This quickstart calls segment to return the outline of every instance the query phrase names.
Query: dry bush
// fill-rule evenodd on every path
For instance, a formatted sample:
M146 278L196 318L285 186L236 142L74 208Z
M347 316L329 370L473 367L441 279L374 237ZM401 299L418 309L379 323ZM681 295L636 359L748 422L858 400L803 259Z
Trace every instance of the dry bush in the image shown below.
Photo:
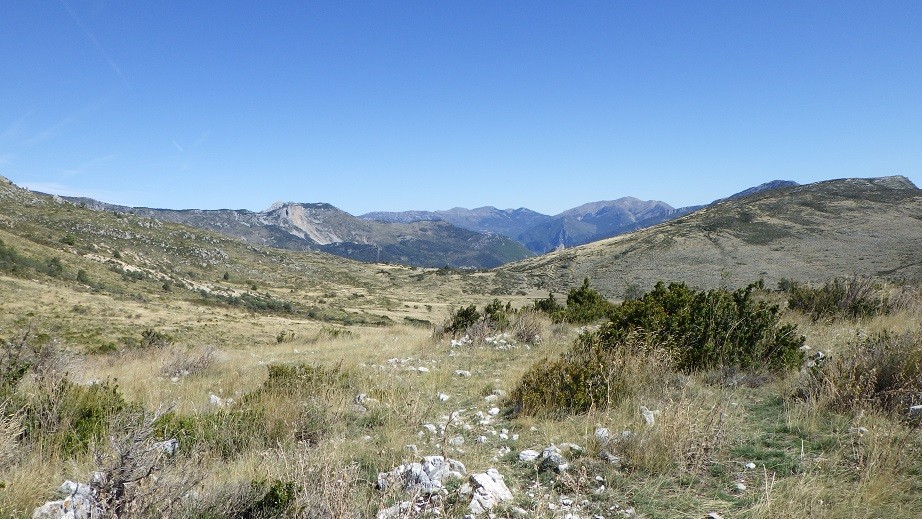
M547 331L549 324L549 319L534 309L522 309L515 317L511 326L511 334L516 341L531 344L536 344L547 338Z
M9 400L0 404L0 471L4 471L13 464L19 455L20 447L19 440L24 430L23 418L21 410L13 410Z
M346 519L366 516L356 499L367 486L361 479L361 472L357 464L353 463L344 464L333 457L336 447L326 444L322 449L312 450L298 449L294 451L273 450L266 457L266 465L282 472L271 476L298 482L310 482L301 486L296 490L294 508L299 511L295 517L309 519L316 519L333 517Z
M135 518L167 516L194 487L205 478L205 474L201 469L201 460L194 457L178 460L173 459L174 450L155 438L155 423L163 413L128 412L118 417L109 429L118 432L110 437L108 451L96 453L96 463L99 468L94 474L90 484L104 517Z
M173 348L171 354L164 364L160 371L160 374L168 378L199 375L205 372L212 363L214 359L216 349L212 346L192 349L178 348Z
M730 446L734 438L731 433L734 426L727 401L718 395L705 394L692 396L684 389L680 396L663 404L656 412L654 425L644 424L635 434L621 440L617 446L617 451L624 456L624 462L627 467L652 474L664 474L676 470L697 474L701 474L707 468L721 459L721 453Z
M798 391L799 395L814 402L820 407L839 412L854 413L864 410L887 413L891 415L905 417L910 406L922 403L922 332L915 331L902 334L883 333L856 341L837 355L813 368L805 376Z
M653 389L658 390L668 386L676 377L673 360L665 351L637 337L628 338L615 347L600 348L593 335L583 335L570 351L554 361L543 360L536 363L526 372L510 395L509 403L518 411L532 416L561 416L566 414L586 412L595 409L606 409Z
M922 306L922 291L919 287L904 283L896 286L890 289L886 297L887 306L891 313L906 312L917 312Z

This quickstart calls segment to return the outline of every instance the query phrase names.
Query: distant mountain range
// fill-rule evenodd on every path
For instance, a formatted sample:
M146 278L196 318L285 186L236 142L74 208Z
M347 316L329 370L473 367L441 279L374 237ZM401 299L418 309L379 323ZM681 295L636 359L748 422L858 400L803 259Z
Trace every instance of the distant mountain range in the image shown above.
M551 217L525 208L501 210L491 206L472 209L457 208L441 211L376 212L356 217L327 203L277 203L264 211L232 210L175 210L119 206L87 198L60 197L71 202L94 210L125 213L212 230L257 245L265 245L293 250L316 250L366 262L385 262L427 267L491 268L538 254L588 243L651 226L688 214L705 206L675 208L662 201L644 201L631 197L588 203ZM794 182L776 180L730 196L729 199L798 184Z
M612 299L622 297L629 288L648 290L658 281L682 281L698 288L739 287L761 279L772 289L781 279L822 282L831 278L864 275L902 280L922 279L922 191L903 176L862 179L841 179L802 185L769 183L767 188L725 198L685 216L654 227L502 266L495 271L499 283L507 292L543 290L563 291L589 277L593 287Z
M572 247L648 227L701 209L704 205L675 208L664 202L655 200L645 201L630 197L623 197L615 200L592 202L564 211L554 216L542 214L525 208L501 210L490 206L473 209L455 208L448 210L436 211L373 212L359 216L364 219L385 222L445 221L463 229L499 234L515 240L537 255L558 249ZM742 197L765 191L798 185L795 181L775 180L745 190L714 202Z
M400 263L414 266L470 268L490 268L533 255L526 248L507 237L464 229L443 221L418 221L406 223L385 223L360 219L327 203L277 203L265 211L255 212L244 210L172 210L118 206L86 198L61 197L71 202L95 210L125 213L212 230L257 245L265 245L293 250L317 250L366 262Z

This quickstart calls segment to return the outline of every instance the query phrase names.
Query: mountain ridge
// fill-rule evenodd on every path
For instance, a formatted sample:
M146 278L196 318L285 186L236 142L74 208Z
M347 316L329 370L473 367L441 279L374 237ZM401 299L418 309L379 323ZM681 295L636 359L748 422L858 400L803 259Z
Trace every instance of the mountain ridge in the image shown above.
M820 282L830 278L860 275L922 279L922 191L904 176L865 178L836 179L757 192L740 198L726 199L681 217L642 230L502 266L496 271L499 278L515 281L516 289L557 289L576 285L587 277L608 297L621 297L628 288L648 289L661 280L682 281L698 287L742 286L762 278L769 286L784 279Z

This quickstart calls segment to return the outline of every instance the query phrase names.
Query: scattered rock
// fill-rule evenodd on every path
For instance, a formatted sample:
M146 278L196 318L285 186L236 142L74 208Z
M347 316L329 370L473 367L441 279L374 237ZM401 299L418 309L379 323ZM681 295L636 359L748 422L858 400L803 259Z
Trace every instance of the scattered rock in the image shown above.
M498 407L492 407L488 412L489 415L491 416L495 416L499 414L500 410Z
M562 456L561 451L556 445L550 445L543 450L541 454L541 461L539 467L540 470L545 471L549 470L557 473L565 471L569 468L569 464L566 459Z
M520 461L528 463L536 461L541 455L538 451L527 449L519 452L518 458Z
M655 423L655 413L647 408L647 407L642 405L639 407L642 415L645 421L648 426L653 426Z
M469 508L470 512L474 514L480 514L490 510L500 503L514 499L513 495L504 482L503 477L496 469L492 468L483 473L472 474L469 481L473 495Z
M912 416L922 416L922 405L914 405L909 407L909 415Z
M231 398L222 399L213 393L209 395L209 400L211 405L217 407L222 407L220 408L226 407L233 404L234 400Z
M621 461L620 457L612 453L606 449L602 449L599 453L599 458L612 464L616 465L620 465Z
M380 519L395 519L410 516L410 510L413 509L414 515L420 511L414 504L408 501L403 501L383 510L379 511L375 518Z
M455 446L456 447L464 444L464 439L462 436L458 435L448 440L448 444L451 446Z
M164 441L154 443L152 446L153 449L171 456L175 453L178 447L179 442L176 438L172 438Z
M429 368L423 367L422 366L416 368L416 371L420 373L429 373Z
M735 490L742 492L746 490L747 486L742 482L736 482L734 486Z
M756 467L755 463L750 462L745 465L746 470L747 469L752 470L756 468Z
M64 499L47 502L43 505L34 509L31 519L89 519L102 516L102 512L90 485L78 483L67 480L58 488L58 493Z
M454 375L461 377L471 377L471 372L466 370L454 370Z
M426 456L420 462L401 465L389 472L379 473L377 483L377 488L383 491L398 484L403 490L418 492L423 495L431 495L439 492L444 488L443 481L450 479L462 479L466 473L466 469L460 461L445 458L441 456Z
M449 400L450 399L449 395L448 395L444 393L440 393L438 394L438 398L441 402L445 402Z
M597 427L594 434L597 440L603 445L608 443L611 439L611 434L609 429L602 427Z
M580 446L576 444L570 443L560 443L558 447L562 450L565 450L573 454L580 455L584 453L584 449Z

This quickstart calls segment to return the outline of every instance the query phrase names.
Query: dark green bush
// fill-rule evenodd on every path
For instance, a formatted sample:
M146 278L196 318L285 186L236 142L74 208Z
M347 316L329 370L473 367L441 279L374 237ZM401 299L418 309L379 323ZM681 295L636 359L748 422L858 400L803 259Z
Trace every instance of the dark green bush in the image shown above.
M448 322L444 328L445 333L452 335L456 335L462 333L475 324L481 319L481 315L474 304L467 307L462 307L450 315Z
M613 308L613 304L608 301L598 292L590 288L588 278L585 278L583 284L578 289L571 289L568 294L566 306L566 320L571 323L578 324L584 324L596 321L605 317Z
M667 286L660 281L653 290L639 299L627 301L615 307L610 314L610 320L597 332L602 343L616 345L629 335L640 334L665 348L675 359L677 368L686 372L725 367L778 371L799 366L802 361L802 354L799 349L804 343L804 337L796 333L796 326L792 324L780 324L779 306L753 300L753 286L732 292L722 289L696 291L681 283L672 283Z
M535 308L549 315L554 322L566 322L576 324L587 324L604 318L614 307L612 303L607 300L598 292L590 288L588 278L585 278L582 285L578 288L571 289L568 294L565 306L558 304L552 293L546 299L535 301Z
M564 310L564 307L559 304L553 294L554 293L549 293L547 298L534 301L534 308L550 316L553 316Z
M504 306L498 299L494 299L491 303L484 307L483 314L484 319L489 319L493 328L500 331L504 330L510 325L510 318L514 313L511 302L507 302Z

